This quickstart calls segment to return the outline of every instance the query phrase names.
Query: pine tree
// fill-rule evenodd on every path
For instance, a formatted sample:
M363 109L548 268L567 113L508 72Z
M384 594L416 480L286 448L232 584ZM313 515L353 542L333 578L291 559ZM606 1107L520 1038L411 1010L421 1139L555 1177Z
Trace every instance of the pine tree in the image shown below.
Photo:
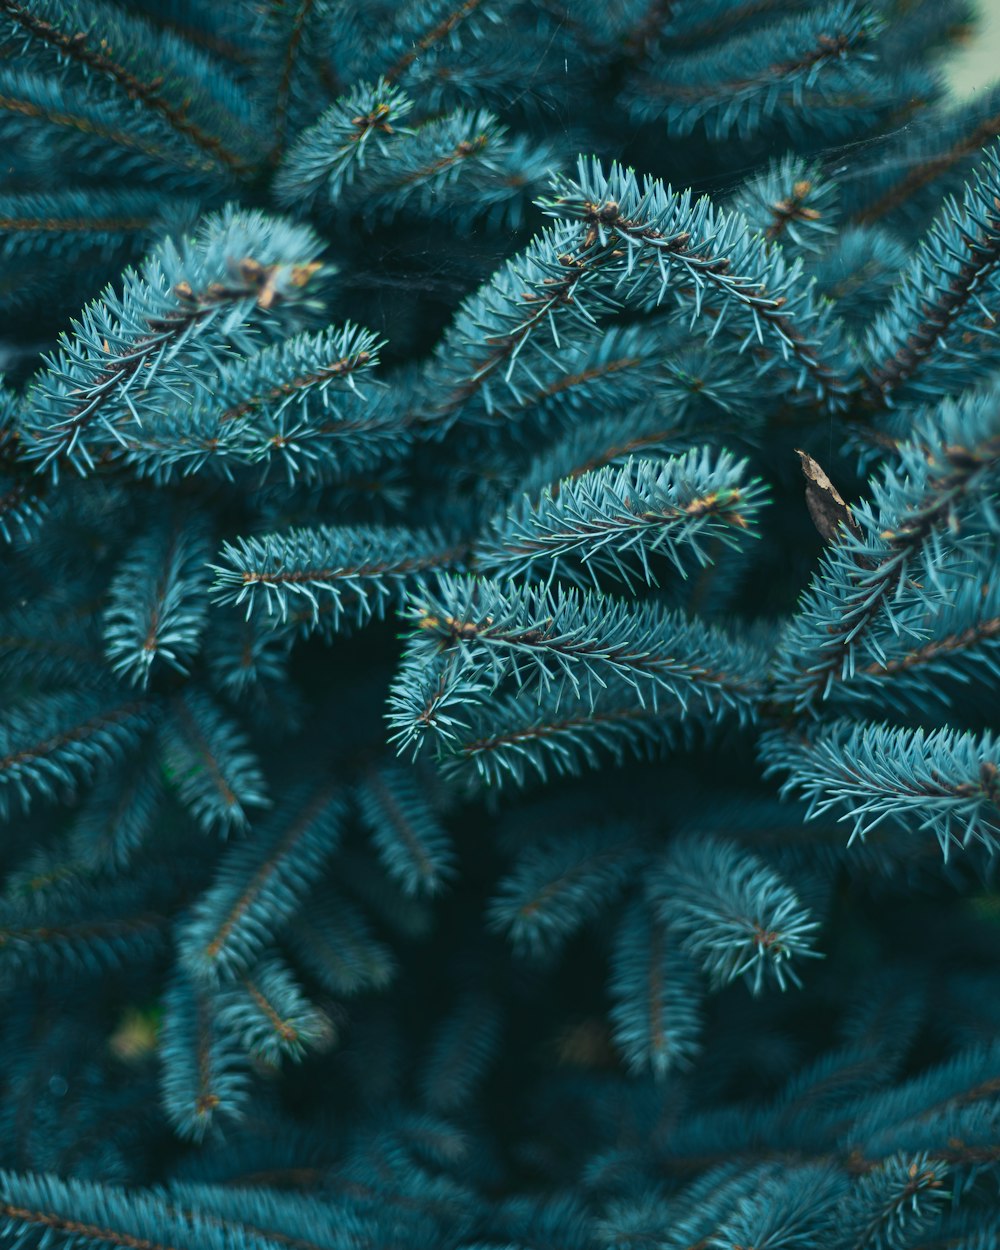
M382 1250L986 1250L1000 1242L1000 933L994 880L1000 824L1000 86L956 106L944 87L943 58L975 19L962 0L620 0L572 6L555 0L0 0L0 340L6 381L0 394L0 996L0 1247Z

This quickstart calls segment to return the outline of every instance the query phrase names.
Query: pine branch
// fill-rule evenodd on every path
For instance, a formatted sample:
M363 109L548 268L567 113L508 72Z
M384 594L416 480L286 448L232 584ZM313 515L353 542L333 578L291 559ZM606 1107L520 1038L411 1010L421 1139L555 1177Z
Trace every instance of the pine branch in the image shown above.
M518 856L510 872L500 879L486 916L490 928L507 936L516 952L536 958L555 956L577 931L614 903L643 859L631 830L610 827L550 836L525 848Z
M667 43L671 50L694 48L701 44L712 43L742 26L751 26L772 13L780 14L797 8L794 0L706 0L697 10L681 8L668 30Z
M33 385L23 421L24 456L57 480L61 466L70 466L83 475L95 468L97 447L116 449L121 441L118 427L131 419L142 426L137 400L146 408L189 389L192 369L213 361L213 352L230 346L249 347L246 324L284 307L294 310L319 267L314 260L320 242L311 230L260 214L226 210L205 220L195 239L178 247L169 239L159 246L139 272L127 271L121 297L110 290L86 309L72 336L63 336L60 349ZM87 438L93 438L97 446L92 451Z
M257 619L247 619L242 612L217 610L212 613L205 643L204 653L212 685L229 698L238 699L262 688L275 688L287 681L287 665L293 637L276 632Z
M334 1039L333 1025L327 1016L305 998L290 969L276 955L263 960L236 984L221 991L214 997L213 1008L221 1031L239 1037L241 1044L250 1056L276 1066L284 1056L299 1061L308 1049L328 1046Z
M204 81L218 81L219 71L176 39L169 42L168 56L172 53L171 73L162 73L163 61L152 51L164 37L147 30L141 20L127 17L102 5L73 0L68 5L50 0L33 0L31 7L19 0L1 0L0 14L30 42L35 41L51 50L61 61L77 65L88 73L112 83L116 89L161 119L167 126L228 171L243 178L253 174L255 165L248 157L242 125L249 118L228 118L201 90ZM235 103L236 86L229 87L229 94ZM191 107L195 100L201 106L191 116ZM202 111L204 120L199 122L197 112ZM224 133L212 133L219 126Z
M17 607L0 615L0 669L8 679L31 679L46 687L56 684L73 684L100 667L105 657L101 653L99 632L94 626L100 605L92 601L75 604L37 600L29 607Z
M195 1213L179 1211L153 1190L128 1189L119 1185L64 1178L49 1174L16 1173L7 1171L0 1173L0 1213L19 1245L40 1242L67 1247L76 1246L94 1250L214 1250L232 1244L221 1236L214 1222ZM261 1250L277 1250L278 1243L260 1242Z
M153 181L158 177L174 184L180 179L200 186L218 174L218 163L186 144L178 141L173 132L162 133L158 126L151 129L136 124L134 110L121 100L96 98L90 93L69 93L61 83L29 70L0 69L0 115L4 115L2 127L5 137L23 140L26 124L41 123L38 129L45 133L56 150L64 146L72 163L109 168L129 154L143 157Z
M652 603L638 606L597 595L510 586L505 592L494 582L441 575L435 588L425 583L410 594L404 614L417 628L409 642L411 654L428 658L449 647L457 648L464 668L484 674L495 685L508 678L520 687L530 684L593 701L613 676L634 687L641 705L648 699L655 711L664 699L698 707L711 718L730 708L742 719L751 715L761 689L755 654L711 627L692 624Z
M683 399L666 414L659 403L649 404L591 422L550 445L529 465L525 474L512 484L511 494L535 502L547 494L558 501L564 481L574 484L584 477L613 465L621 466L635 458L638 463L655 458L679 457L687 445L699 443L706 433L704 423L687 413Z
M283 924L289 918L339 841L344 804L335 785L328 784L289 796L257 835L231 848L222 858L214 885L198 900L179 937L181 963L199 983L233 982L247 973Z
M755 996L770 981L785 990L788 983L801 986L795 961L820 955L811 948L818 923L779 876L758 858L732 843L705 836L683 838L674 843L656 874L651 891L659 917L717 987L743 977Z
M57 891L51 900L40 897L6 899L0 905L0 980L9 988L45 981L66 985L83 978L96 978L137 965L148 965L161 956L167 941L170 919L166 908L151 896L149 878L115 884L74 881L65 893Z
M514 390L488 386L470 395L459 416L464 426L482 426L487 432L504 431L529 420L544 429L556 424L570 430L577 429L582 415L612 406L626 410L648 398L651 388L662 383L661 361L672 342L682 336L664 325L653 327L640 324L620 327L613 325L598 333L589 325L577 327L570 341L561 341L559 352L536 353L531 365L532 387L519 384ZM436 374L444 364L443 360L426 369L428 395L439 388ZM473 328L460 311L467 332ZM465 301L472 313L475 301Z
M455 872L455 853L450 838L438 819L413 770L394 763L371 768L366 771L355 792L362 819L371 835L386 872L396 880L405 893L433 895L446 887Z
M888 659L878 634L879 628L920 640L943 605L941 574L950 559L959 568L963 558L957 535L995 534L998 524L992 499L1000 473L1000 444L996 432L996 408L990 396L973 394L960 405L946 404L920 422L913 441L901 447L899 468L885 467L881 479L872 482L872 503L853 507L854 528L842 528L840 540L826 551L822 567L787 632L777 668L777 694L803 708L816 699L826 699L859 668Z
M589 581L600 589L599 573L619 579L632 589L633 577L656 586L655 557L664 557L683 578L692 562L702 566L712 561L706 545L714 538L729 547L739 547L741 533L753 534L755 516L764 499L760 481L745 481L746 461L737 462L730 454L702 448L662 462L628 459L621 469L599 469L562 482L558 491L548 489L537 502L526 497L503 518L497 518L473 551L479 569L492 578L533 580L562 577L581 585Z
M270 801L261 768L242 728L205 693L197 689L189 689L170 704L170 712L161 732L164 769L168 780L198 826L207 833L220 829L224 833L245 827L248 821L246 808L267 807Z
M867 176L851 188L853 202L851 219L860 224L871 224L889 218L894 221L928 203L931 212L938 207L945 191L961 190L959 177L1000 134L1000 93L994 85L944 114L939 110L928 110L918 115L905 132L877 144L865 172Z
M886 230L874 227L847 227L839 235L835 249L826 253L813 267L819 292L834 302L841 320L852 334L859 335L868 330L875 318L883 312L902 272L911 261L911 252L899 237Z
M520 786L601 768L608 759L620 766L627 757L657 758L683 739L685 728L679 708L657 707L642 701L634 686L619 679L611 679L591 697L576 698L562 689L546 689L537 704L518 694L486 697L489 690L479 687L471 694L457 685L453 692L455 707L461 711L451 716L447 736L439 726L442 717L438 705L427 709L424 721L414 717L410 707L405 707L405 720L396 687L390 697L390 725L399 726L396 735L405 747L416 734L409 726L420 725L423 733L436 732L444 740L437 749L444 775L468 783L470 774L486 787ZM398 684L405 682L405 672L399 673Z
M977 371L974 357L955 344L973 332L991 341L995 318L980 296L990 299L991 282L1000 262L1000 150L993 147L986 156L973 184L967 187L961 205L949 199L909 267L889 309L873 326L867 338L866 401L874 406L891 406L897 394L907 388L935 396L949 393L949 380L958 369ZM983 369L991 367L987 356Z
M0 816L7 820L14 809L26 810L36 796L51 800L61 793L71 793L124 755L154 723L155 707L143 699L126 699L116 692L88 691L42 695L7 708L0 719Z
M109 256L136 236L142 238L155 234L163 218L163 194L140 189L112 191L89 189L85 194L74 187L38 194L17 194L0 197L0 237L3 257L37 253L42 263L59 259L66 263L76 250L84 248ZM193 211L193 201L180 201L170 207L170 213Z
M126 866L149 838L160 810L163 790L160 773L160 759L148 746L122 768L116 769L100 781L89 794L72 827L70 847L83 863L99 870L106 869L120 870Z
M510 136L507 127L486 109L460 109L422 124L379 156L383 159L367 161L358 173L345 197L345 207L355 206L369 222L395 219L404 212L454 220L465 230L478 218L487 216L491 225L519 225L522 201L543 185L561 161L555 144L532 142L523 136Z
M870 1246L879 1248L895 1246L904 1234L908 1240L931 1230L936 1222L941 1206L951 1195L944 1187L950 1172L948 1165L922 1154L912 1156L901 1152L878 1163L870 1173L861 1180L850 1201L842 1209L843 1222L851 1239L844 1242L853 1250L861 1250Z
M452 0L429 4L424 0L418 0L417 4L411 4L404 18L397 40L405 49L385 72L387 82L393 82L404 75L422 55L447 40L453 40L455 31L465 22L472 18L483 5L484 0L466 0L455 6Z
M851 840L865 837L884 821L918 834L933 833L946 859L952 846L967 849L978 840L993 852L1000 843L1000 743L989 733L978 736L946 728L929 731L893 728L885 725L836 721L808 740L795 739L776 733L762 739L762 754L768 774L788 773L782 793L799 792L809 802L809 819L845 807L849 809L839 818L852 823Z
M612 953L610 971L611 1021L614 1041L633 1074L649 1072L660 1081L670 1070L688 1067L700 1048L700 992L689 961L676 949L664 927L644 901L633 902L620 922Z
M468 727L468 713L490 690L490 684L481 677L465 672L464 658L460 653L444 651L432 658L421 650L405 654L388 696L386 717L391 730L388 742L395 744L399 755L410 750L415 758L428 739L440 746L454 741L458 730Z
M166 665L184 675L198 649L207 618L207 599L209 543L207 534L194 523L182 530L176 525L157 526L138 540L112 582L104 618L104 634L108 658L116 675L128 677L134 685L147 686L153 666Z
M867 65L873 59L867 49L881 26L876 17L850 0L837 0L828 6L772 23L766 29L725 41L703 52L659 59L651 71L629 85L624 98L632 117L646 121L664 116L672 134L688 134L702 121L714 139L726 137L736 129L745 137L753 134L776 113L787 127L801 122L804 89L819 95L818 106L822 108L822 96L866 86L873 76ZM883 93L888 94L889 81L884 82Z
M454 1114L469 1102L483 1082L500 1049L502 1016L496 1003L480 992L470 994L442 1021L423 1064L421 1083L422 1102L433 1112L440 1114Z
M598 162L580 161L577 180L553 179L553 195L537 202L548 215L562 219L560 225L538 235L530 247L506 264L479 292L465 301L423 379L427 400L419 419L430 431L441 432L468 410L489 412L503 404L493 393L510 393L515 405L546 386L536 374L540 363L563 351L559 327L591 335L599 317L623 307L650 311L670 297L695 319L711 310L715 336L731 311L738 319L738 352L760 343L766 359L756 372L763 376L778 358L767 358L764 330L773 335L776 351L797 373L792 390L796 395L811 384L820 400L839 407L849 391L847 355L829 309L814 300L809 286L799 281L801 264L786 266L779 249L767 249L737 214L717 212L705 198L693 203L689 191L678 196L658 182L648 181L641 193L633 173L615 165L605 177ZM722 301L710 310L706 296Z
M338 997L349 997L367 989L384 989L395 978L396 964L390 949L377 939L364 915L345 897L327 890L309 896L289 923L287 937L296 955L320 984Z
M225 544L221 555L227 564L213 567L217 576L213 589L216 602L237 605L247 602L247 614L287 622L296 596L306 598L312 627L319 623L323 597L327 595L331 629L339 630L343 622L361 624L383 615L387 607L399 600L409 578L427 569L457 564L461 559L464 545L446 541L436 533L381 527L330 527L297 530Z
M219 1237L226 1237L226 1245L281 1246L288 1250L347 1250L369 1231L361 1220L341 1203L305 1192L284 1192L279 1187L283 1178L273 1175L274 1184L258 1184L265 1178L254 1178L248 1183L224 1184L172 1179L167 1192L178 1213L189 1216L215 1228ZM308 1173L310 1169L301 1167L299 1174Z
M549 327L554 347L559 348L556 320L563 313L575 323L573 330L578 336L596 328L596 316L590 304L609 312L614 306L609 297L593 290L598 273L583 258L577 259L567 250L577 240L577 230L564 228L544 231L514 260L507 262L476 295L465 301L437 349L423 382L428 398L425 411L417 418L433 433L443 432L472 404L488 413L494 409L493 389L511 392L515 405L523 402L523 383L517 373L518 367L533 391L544 389L544 383L520 362L523 350L536 333ZM586 288L591 300L582 299Z
M843 1174L824 1161L761 1177L758 1191L743 1201L734 1204L712 1238L721 1244L750 1245L767 1243L793 1245L800 1239L828 1240L832 1244L837 1244L842 1228L842 1212L849 1199L849 1187Z
M205 991L175 973L164 995L165 1021L159 1048L162 1062L161 1097L166 1116L179 1136L200 1143L220 1118L238 1119L245 1115L249 1092L247 1065L234 1036L220 1030L218 1014ZM201 1221L184 1212L180 1220L196 1228ZM211 1227L211 1221L206 1221L207 1227L202 1232L202 1244Z
M208 387L200 388L186 402L176 402L140 429L133 427L119 434L124 457L141 473L163 479L178 471L186 475L208 471L230 479L236 466L260 466L263 479L279 468L289 483L339 477L345 470L371 466L407 436L390 396L366 386L367 373L377 365L380 343L374 334L348 323L340 329L298 334L246 357L222 364Z
M973 1107L990 1108L998 1088L1000 1051L995 1041L965 1049L956 1056L902 1082L896 1086L873 1093L858 1110L847 1143L852 1155L865 1154L878 1158L883 1140L916 1125L933 1126L941 1114ZM880 1155L898 1148L898 1142Z
M904 709L930 710L956 701L957 691L974 683L986 684L1000 677L1000 586L992 577L991 544L987 543L983 559L970 568L962 568L954 578L945 577L942 607L928 620L925 639L917 640L903 634L882 641L883 655L855 668L851 674L837 684L837 695L883 707L891 705Z
M551 216L580 221L585 228L576 265L600 264L606 277L625 289L629 303L660 301L669 293L677 295L678 279L694 284L694 314L699 314L705 294L711 292L744 311L754 327L744 346L755 338L762 342L764 327L776 336L782 355L800 369L799 390L809 381L819 398L836 405L847 391L842 350L828 312L813 302L808 288L798 283L799 267L786 268L779 251L765 252L739 216L716 211L705 197L692 204L690 191L678 196L658 182L647 181L641 192L633 173L614 164L606 177L597 162L579 161L577 180L553 179L554 195L541 204Z
M285 144L288 126L292 89L296 60L305 37L310 18L316 5L316 0L296 0L291 23L280 64L276 94L275 111L275 154L280 153Z
M365 167L370 157L390 160L402 137L412 132L397 123L413 109L413 103L402 91L381 77L375 84L362 83L327 109L316 123L301 133L284 158L275 178L274 193L278 203L286 208L301 201L315 202L322 192L327 203L334 205Z
M235 66L244 67L254 64L253 50L239 37L244 33L241 23L242 13L238 0L223 0L207 12L202 10L197 0L171 0L163 12L156 0L146 0L140 5L147 19L159 29L164 29L180 36L186 41Z
M830 244L830 235L836 233L839 215L838 190L836 184L824 176L816 164L793 154L772 161L765 172L747 181L732 200L732 208L743 215L751 227L771 244L780 244L787 255L823 253Z

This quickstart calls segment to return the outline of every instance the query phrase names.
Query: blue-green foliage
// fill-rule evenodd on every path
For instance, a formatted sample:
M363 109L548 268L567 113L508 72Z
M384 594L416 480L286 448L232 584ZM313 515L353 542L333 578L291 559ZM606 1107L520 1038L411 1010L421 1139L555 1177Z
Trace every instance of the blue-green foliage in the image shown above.
M684 577L686 564L709 563L706 547L713 538L726 545L738 545L738 533L750 530L761 502L759 485L743 481L744 464L723 452L715 462L704 449L661 462L629 459L620 470L603 468L554 484L535 503L526 497L508 516L495 522L494 531L475 550L478 567L495 578L532 580L557 576L579 581L592 581L599 587L601 574L632 583L632 578L655 584L656 556L667 560Z
M215 595L218 603L245 604L248 617L255 612L283 624L296 615L294 606L304 600L304 623L313 628L326 625L335 632L345 623L359 625L384 615L387 606L397 600L408 576L428 568L455 563L462 547L443 540L439 535L382 527L338 527L293 530L225 545L222 555L227 564L216 567Z
M623 919L611 954L609 994L613 1004L609 1014L614 1042L631 1072L649 1072L660 1080L671 1070L688 1066L700 1047L700 995L690 962L678 951L669 931L646 902L640 900L632 904Z
M376 936L368 919L352 900L330 889L324 889L309 895L288 926L285 937L302 964L328 992L340 998L349 997L369 988L382 989L392 981L396 969L392 954L386 945Z
M964 580L975 579L984 601L990 593L989 565L995 557L998 529L996 494L1000 478L1000 442L995 394L974 391L958 406L947 400L930 413L911 413L908 436L871 485L870 499L855 507L839 541L831 547L790 625L778 667L778 688L782 697L802 705L864 694L857 677L902 671L898 656L893 670L889 652L903 640L907 654L928 647L939 616L953 611Z
M736 1244L792 1246L815 1239L832 1245L838 1233L847 1192L843 1177L827 1164L804 1165L788 1174L773 1174L763 1177L756 1192L742 1197L732 1206L713 1239L718 1244L731 1240Z
M182 921L178 942L181 961L193 976L206 981L230 981L248 970L308 890L312 880L334 849L339 835L343 802L335 788L325 787L316 792L307 790L287 796L261 833L229 848L220 861L213 884L195 904L190 918Z
M517 221L527 191L540 186L560 157L553 145L535 145L522 138L509 138L507 130L489 110L460 109L414 127L397 124L413 109L413 102L398 88L382 80L333 105L302 137L288 155L275 183L278 201L291 204L300 198L322 195L329 210L361 212L370 219L390 219L404 212L430 217L464 211L471 220L487 214L494 222Z
M71 827L69 838L73 858L96 867L123 867L150 837L163 801L164 789L159 760L154 742L146 741L140 751L102 778L85 797Z
M784 252L792 255L817 253L821 255L828 251L831 234L836 231L840 219L839 189L836 183L827 178L817 163L790 154L772 162L763 173L746 181L734 196L733 207L743 215L754 230L773 244L778 243Z
M166 896L157 908L157 882L149 875L111 884L90 880L86 871L45 880L45 868L26 883L12 882L10 893L0 904L0 933L2 937L0 979L8 988L30 980L51 980L57 983L143 965L162 953L167 938L169 922L167 908L173 900Z
M845 349L830 308L816 301L808 284L799 281L799 264L787 265L780 249L762 249L758 237L737 213L716 211L707 197L694 200L690 192L676 193L653 179L641 184L633 172L614 163L606 175L598 162L579 161L576 180L554 178L554 195L543 203L548 216L583 223L577 239L579 273L571 273L573 298L578 301L577 289L613 287L614 298L642 308L657 305L669 298L679 301L685 281L694 287L691 316L704 315L706 299L714 317L713 334L717 334L728 312L746 330L741 350L758 341L766 351L775 349L794 373L796 390L814 389L818 400L836 401L847 387Z
M951 1195L946 1186L949 1176L948 1164L921 1153L911 1154L900 1152L881 1161L878 1167L865 1176L840 1215L848 1227L848 1234L854 1246L871 1246L874 1250L914 1244L915 1238L933 1229L940 1207Z
M852 221L864 224L880 222L905 230L927 225L947 194L960 194L981 157L981 151L997 134L994 120L1000 104L1000 89L994 84L948 107L917 111L902 133L885 135L861 155L859 175L845 180L842 193L846 210ZM912 22L896 23L896 32L904 32ZM949 5L931 5L945 14Z
M468 777L471 771L490 787L517 785L601 767L608 760L619 764L634 755L655 757L674 745L683 726L679 706L641 702L634 684L622 678L608 677L597 691L575 693L554 685L541 690L536 700L517 691L483 700L490 688L481 681L453 680L446 670L428 669L429 686L416 685L404 666L400 674L406 685L389 692L390 723L398 727L393 737L402 745L417 748L433 737L445 775L459 780Z
M578 6L558 0L0 0L0 1088L0 1250L992 1250L998 1244L1000 645L1000 87L948 105L940 58L973 18L964 0L621 0Z
M318 121L302 133L285 156L275 180L274 193L279 203L289 205L323 194L326 203L336 205L344 192L365 168L369 160L391 162L395 149L413 130L398 124L413 109L413 102L396 86L381 79L373 84L358 84L350 95L339 100L322 114Z
M196 824L206 831L240 828L247 823L247 808L268 806L269 802L265 780L258 761L241 726L203 691L191 690L171 702L161 730L163 767L169 783Z
M865 355L869 361L867 383L873 403L891 406L907 391L925 397L939 398L952 393L951 377L956 370L966 385L995 371L996 349L995 315L991 310L1000 262L1000 167L996 146L986 153L972 183L966 187L961 204L949 198L902 277L885 313L874 322L867 336Z
M422 1100L430 1110L442 1114L453 1113L469 1103L484 1080L499 1048L501 1015L496 1004L480 994L474 994L458 1005L456 1009L444 1018L424 1060L421 1082Z
M112 457L128 443L125 436L131 422L142 427L144 411L148 419L197 384L199 368L229 350L247 351L253 342L250 325L271 309L292 311L303 303L318 266L313 261L321 243L311 230L278 219L228 210L207 220L196 236L179 247L170 239L153 251L140 272L126 271L122 295L110 289L86 309L72 336L64 334L58 352L32 387L24 405L22 437L30 452L56 479L68 467L82 473L94 472L100 456Z
M381 393L357 383L377 361L378 342L372 333L350 324L316 333L302 332L256 352L225 362L208 385L192 392L187 405L172 404L169 410L139 429L130 428L123 436L128 462L142 472L158 478L202 473L255 482L341 479L345 471L376 464L386 441L407 438L398 418Z
M28 809L37 797L55 799L61 790L91 779L124 755L128 746L137 742L143 730L148 730L153 720L153 708L143 700L120 691L107 689L43 694L9 705L0 716L0 809L6 816L12 811Z
M220 1010L214 1009L206 989L192 984L181 974L177 974L164 993L165 1019L160 1047L162 1064L161 1093L165 1114L176 1131L183 1137L201 1141L218 1118L238 1117L244 1113L249 1092L248 1065L235 1030L224 1029Z
M152 666L167 665L183 674L197 651L208 615L205 592L209 537L195 528L186 530L175 524L153 526L128 556L109 588L109 603L104 615L104 632L107 656L115 673L139 686L148 686Z
M723 41L698 54L662 57L651 73L637 77L626 92L626 105L636 119L661 121L676 135L690 134L700 121L713 139L751 135L775 121L794 132L806 126L823 127L828 135L852 131L857 114L873 106L886 108L901 97L902 87L891 64L880 65L869 49L880 23L870 7L848 0L835 0L834 4L809 6L805 14L785 17L764 30ZM846 108L842 99L849 94L855 98Z
M454 872L454 853L449 837L424 793L419 774L403 765L393 764L369 769L360 779L356 792L356 801L363 821L369 831L385 869L408 894L434 894L442 889Z
M976 735L943 728L933 732L836 721L809 742L790 741L778 734L764 741L764 757L775 771L792 772L786 790L797 790L810 800L810 814L848 808L841 818L853 822L851 837L862 837L887 819L917 833L933 832L946 856L952 846L965 847L978 840L986 843L991 852L997 849L1000 832L1000 747L995 734Z
M4 195L0 200L0 251L5 267L0 289L9 308L21 308L24 316L51 315L53 308L63 309L68 317L106 280L107 275L137 257L162 235L192 227L199 214L198 200L149 189L110 188L106 189L55 188Z
M508 937L516 951L534 956L548 956L559 951L569 938L620 894L643 858L631 832L613 828L584 831L530 845L519 854L510 873L500 880L488 914L490 926Z
M279 958L271 957L262 960L234 985L220 992L214 1002L221 1031L237 1035L251 1056L272 1064L278 1063L283 1056L300 1059L307 1048L332 1041L332 1029L329 1019L304 997L292 973Z
M756 995L769 980L784 989L787 982L801 983L795 961L817 953L810 949L817 924L796 897L772 870L748 853L717 839L689 835L677 840L652 878L651 892L660 919L716 985L744 977Z
M521 690L562 693L586 700L592 708L609 681L618 678L633 688L638 706L650 703L654 711L673 700L711 719L730 709L742 718L750 716L761 690L754 673L756 651L715 629L692 626L681 614L668 612L653 600L637 608L627 601L599 594L509 584L506 590L492 580L442 575L435 586L425 582L412 592L403 614L415 624L400 680L409 680L408 662L418 674L439 656L455 650L455 680L473 673L495 688L506 682Z

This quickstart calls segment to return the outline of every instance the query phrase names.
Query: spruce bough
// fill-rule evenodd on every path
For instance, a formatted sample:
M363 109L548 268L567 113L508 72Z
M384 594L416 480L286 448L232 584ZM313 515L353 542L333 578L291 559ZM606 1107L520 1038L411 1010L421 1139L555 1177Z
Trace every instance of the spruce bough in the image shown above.
M359 1250L546 1250L984 1250L998 1243L1000 1036L996 858L1000 844L1000 86L958 106L944 96L940 59L972 18L961 0L779 4L450 0L0 1L0 316L6 380L0 392L0 1052L0 1247Z

